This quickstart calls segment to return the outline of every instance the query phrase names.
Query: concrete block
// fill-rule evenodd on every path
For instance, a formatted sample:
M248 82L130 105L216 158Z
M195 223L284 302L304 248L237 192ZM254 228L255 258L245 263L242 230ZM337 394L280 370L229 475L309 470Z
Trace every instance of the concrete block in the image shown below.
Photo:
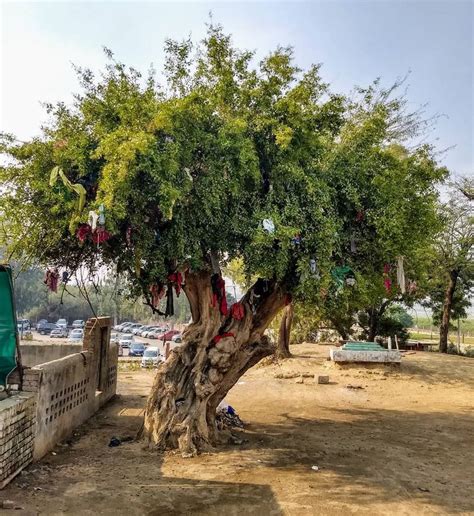
M342 363L401 363L401 353L397 350L369 351L360 351L336 349L330 349L330 357L332 361Z
M329 376L317 376L317 383L320 384L329 384Z

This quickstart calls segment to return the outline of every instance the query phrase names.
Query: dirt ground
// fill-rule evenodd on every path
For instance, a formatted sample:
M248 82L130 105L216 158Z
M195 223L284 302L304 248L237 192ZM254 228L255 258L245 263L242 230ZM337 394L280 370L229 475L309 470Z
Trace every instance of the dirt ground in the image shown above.
M314 515L364 514L371 515L474 514L474 359L420 352L404 357L400 369L338 368L326 360L329 347L307 344L291 348L296 357L277 364L258 366L247 373L229 394L228 401L246 423L245 431L235 432L246 441L240 445L227 445L215 452L187 460L173 453L160 454L144 451L137 442L124 442L120 447L107 447L111 437L133 437L141 422L141 412L154 375L149 371L121 371L119 375L119 396L64 443L38 463L32 465L0 493L0 498L14 501L25 510L4 510L1 514L86 515ZM330 375L330 384L318 385L310 375Z

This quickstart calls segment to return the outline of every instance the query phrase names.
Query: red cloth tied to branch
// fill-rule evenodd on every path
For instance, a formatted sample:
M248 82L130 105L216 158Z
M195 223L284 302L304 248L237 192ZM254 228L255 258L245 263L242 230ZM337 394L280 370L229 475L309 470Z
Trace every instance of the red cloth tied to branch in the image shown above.
M49 291L57 292L57 288L59 279L59 274L57 270L58 269L50 270L48 269L46 272L44 282L48 287Z
M92 233L92 240L94 244L100 244L107 241L112 236L108 231L101 227L98 227L96 231Z
M181 273L180 272L176 272L169 275L168 278L169 281L175 284L175 289L177 297L179 297L182 288L183 278Z
M233 319L237 320L241 320L245 317L245 312L243 304L239 302L235 302L231 307L231 315Z
M76 232L76 236L82 244L86 239L88 235L92 232L92 227L88 224L80 224Z
M230 332L225 332L225 333L217 335L211 340L216 344L221 340L224 338L231 337L235 337L234 333Z
M226 295L225 286L225 282L221 276L216 273L211 278L212 295L211 296L211 306L215 308L218 307L222 315L227 315L228 311Z

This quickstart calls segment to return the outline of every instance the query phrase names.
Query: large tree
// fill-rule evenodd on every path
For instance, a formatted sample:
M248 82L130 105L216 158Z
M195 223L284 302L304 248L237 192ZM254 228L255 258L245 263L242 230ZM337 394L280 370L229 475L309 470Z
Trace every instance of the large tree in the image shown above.
M304 299L307 291L347 288L342 267L349 266L356 271L373 251L370 241L375 235L384 245L379 254L380 264L406 252L406 231L423 212L429 220L436 194L434 185L445 173L435 163L429 146L410 151L394 145L398 138L395 120L404 118L404 104L379 98L372 87L363 91L356 105L331 92L315 66L304 72L295 67L291 48L279 48L256 64L254 54L235 49L220 27L210 26L206 38L195 50L191 41L166 43L165 86L161 87L150 77L143 82L138 72L112 60L99 80L88 70L78 70L83 89L71 107L61 104L49 107L51 122L41 137L23 144L5 136L2 150L11 157L11 164L0 171L5 192L0 209L5 218L6 241L15 252L72 273L79 268L93 272L103 264L111 264L128 280L132 294L143 296L152 310L158 310L160 296L183 290L190 303L192 321L184 335L184 342L158 371L146 407L142 437L152 447L179 447L186 455L211 446L219 440L215 423L216 407L241 376L264 357L274 352L274 345L264 332L277 313L294 297ZM258 277L236 307L226 308L221 266L236 257L242 259L247 277ZM357 233L358 253L351 252L351 234Z

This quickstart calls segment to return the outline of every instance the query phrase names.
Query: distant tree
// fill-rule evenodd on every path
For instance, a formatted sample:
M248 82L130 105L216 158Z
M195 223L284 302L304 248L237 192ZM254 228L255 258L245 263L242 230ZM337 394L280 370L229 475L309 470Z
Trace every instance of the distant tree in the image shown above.
M15 302L17 314L22 317L34 308L38 306L46 306L48 297L47 289L43 281L44 277L44 272L38 267L27 267L23 272L18 264L12 264L14 273L14 282Z
M407 330L413 325L413 319L403 307L399 305L390 305L379 318L377 329L377 335L383 337L393 337L397 336L399 342L404 342L408 339L409 335ZM365 337L367 337L370 331L369 316L368 312L361 312L359 315L359 323L365 330Z
M440 338L439 351L446 354L448 350L448 337L451 318L466 318L474 286L474 261L473 257L474 241L474 215L473 204L466 196L455 189L451 191L449 200L440 206L440 214L444 223L443 230L439 233L436 244L436 253L433 266L430 297L427 303L433 310L433 321L440 324Z
M474 201L474 177L461 177L453 182L454 189L455 187L464 197L470 201Z

